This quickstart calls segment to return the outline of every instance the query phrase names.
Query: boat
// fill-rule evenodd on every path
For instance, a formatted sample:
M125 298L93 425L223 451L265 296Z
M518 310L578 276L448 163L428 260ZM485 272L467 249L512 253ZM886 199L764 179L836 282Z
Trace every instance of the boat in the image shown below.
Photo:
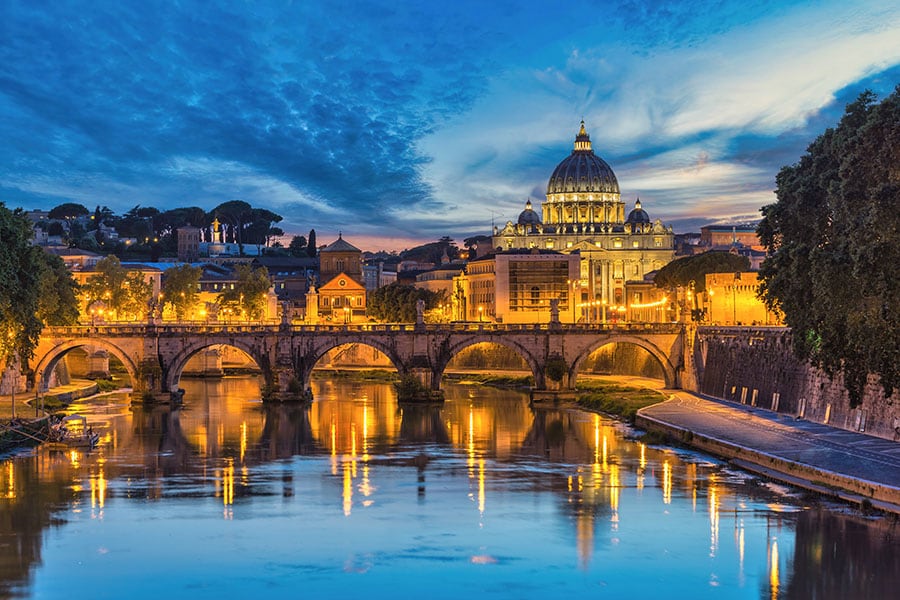
M48 442L51 449L67 449L72 448L91 449L95 447L99 441L99 436L88 423L86 417L74 414L62 418L50 428L50 434Z

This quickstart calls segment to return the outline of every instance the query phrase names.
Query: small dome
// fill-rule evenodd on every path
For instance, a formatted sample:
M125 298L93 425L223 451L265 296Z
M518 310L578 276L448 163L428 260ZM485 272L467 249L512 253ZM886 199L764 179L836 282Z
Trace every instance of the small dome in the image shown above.
M589 136L582 120L580 130L576 138L573 152L556 167L548 183L547 194L568 193L576 192L620 194L619 187L615 174L610 166L593 152Z
M647 212L643 210L640 200L638 198L635 203L635 207L629 214L625 222L631 224L647 224L652 223Z
M541 219L539 214L533 210L530 198L526 203L525 208L518 217L517 223L520 225L537 225L541 223Z

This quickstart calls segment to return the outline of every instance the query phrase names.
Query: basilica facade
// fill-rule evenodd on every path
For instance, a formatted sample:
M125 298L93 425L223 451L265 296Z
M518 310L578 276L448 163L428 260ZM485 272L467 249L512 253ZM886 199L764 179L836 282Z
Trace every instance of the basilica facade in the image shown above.
M556 166L548 182L546 200L537 211L528 200L516 222L508 221L504 227L494 227L491 246L498 252L522 249L549 250L569 254L581 254L579 277L569 281L568 293L561 295L561 310L569 310L585 319L594 318L601 312L620 310L626 302L625 283L629 281L642 281L646 274L659 269L674 258L674 234L671 226L664 226L659 219L653 221L637 199L628 216L616 177L611 167L593 151L583 120L571 154Z

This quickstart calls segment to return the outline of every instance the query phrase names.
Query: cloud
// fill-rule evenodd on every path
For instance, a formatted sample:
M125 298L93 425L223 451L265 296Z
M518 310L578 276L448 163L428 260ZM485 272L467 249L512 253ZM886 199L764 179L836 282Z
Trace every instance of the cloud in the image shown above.
M136 204L213 206L236 197L284 215L284 228L358 231L370 240L379 235L402 240L483 233L494 216L500 221L518 214L526 197L541 201L550 171L570 150L579 119L585 116L597 150L615 169L628 202L639 193L658 216L674 218L707 210L708 216L755 212L760 197L770 192L778 166L795 161L807 143L840 115L840 104L865 81L889 91L900 73L900 11L889 3L708 3L604 2L577 0L549 9L544 3L510 2L400 3L376 0L286 3L59 2L48 5L11 1L0 5L0 193L34 208L74 200L124 211Z

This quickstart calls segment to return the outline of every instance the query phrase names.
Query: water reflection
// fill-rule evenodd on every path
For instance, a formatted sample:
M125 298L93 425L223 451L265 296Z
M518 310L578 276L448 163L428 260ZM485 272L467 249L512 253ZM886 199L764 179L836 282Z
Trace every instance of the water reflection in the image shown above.
M436 597L451 597L465 590L498 597L586 592L600 585L611 595L645 596L664 591L671 595L773 598L889 597L900 581L895 525L802 505L699 455L649 446L628 438L621 425L596 415L557 409L531 409L522 393L461 385L448 386L445 405L399 407L390 384L317 381L313 406L263 405L258 398L258 382L248 378L188 381L185 407L130 408L128 398L107 397L71 408L88 416L102 435L101 448L91 453L41 451L0 463L0 596L54 595L66 587L66 563L101 531L90 524L114 519L122 537L102 543L122 547L138 562L155 549L130 540L151 538L156 530L198 532L183 538L184 552L212 554L205 565L216 590L236 593L240 586L225 557L231 549L205 543L244 522L242 559L277 581L299 581L305 570L274 571L265 561L283 543L287 553L300 554L322 575L304 583L312 596L362 582L346 579L348 570L383 574L365 585L371 597L403 595L411 564L421 568L435 560L434 582L445 581ZM285 537L284 530L299 527L319 551L323 540L348 554L308 553L291 545L298 533ZM107 596L134 594L137 580L123 581ZM50 558L45 557L44 534L53 527ZM474 565L503 565L501 571L471 571ZM148 502L163 511L148 522ZM192 520L172 521L173 514L186 514Z

